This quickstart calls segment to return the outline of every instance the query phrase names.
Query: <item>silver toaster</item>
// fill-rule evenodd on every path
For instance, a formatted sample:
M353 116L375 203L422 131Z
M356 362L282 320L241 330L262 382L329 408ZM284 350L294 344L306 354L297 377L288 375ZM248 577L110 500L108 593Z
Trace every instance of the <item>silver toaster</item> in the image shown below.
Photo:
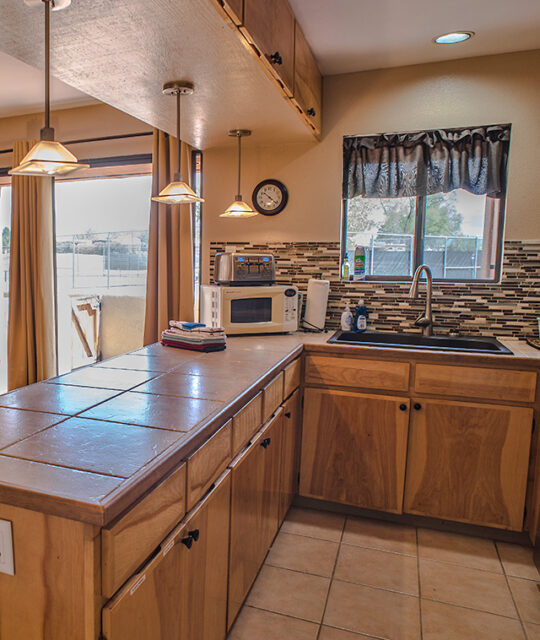
M274 284L275 280L275 267L274 256L271 254L254 254L230 252L216 253L214 267L214 279L216 283L230 286L241 285L270 284Z

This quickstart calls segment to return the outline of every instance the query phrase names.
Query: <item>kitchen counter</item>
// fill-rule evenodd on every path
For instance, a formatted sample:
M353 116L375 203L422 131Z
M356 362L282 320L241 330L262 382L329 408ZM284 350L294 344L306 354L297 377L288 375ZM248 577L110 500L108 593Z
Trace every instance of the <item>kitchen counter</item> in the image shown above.
M0 502L20 506L104 527L127 509L198 448L290 362L305 350L332 353L375 354L393 359L411 356L470 364L495 363L504 368L504 363L528 367L540 365L540 352L518 340L500 340L516 354L511 356L425 352L419 350L325 344L331 334L298 334L294 335L229 338L225 352L203 354L165 347L157 343L134 352L11 392L0 397Z

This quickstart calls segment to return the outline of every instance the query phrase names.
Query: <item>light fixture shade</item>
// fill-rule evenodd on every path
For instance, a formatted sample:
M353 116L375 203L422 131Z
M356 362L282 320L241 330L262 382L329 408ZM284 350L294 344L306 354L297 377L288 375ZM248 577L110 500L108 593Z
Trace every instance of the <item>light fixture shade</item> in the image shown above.
M250 205L240 199L236 199L219 217L226 217L245 218L254 216L259 214Z
M83 168L89 168L90 165L78 162L77 158L70 152L59 142L48 140L41 140L32 147L29 152L25 155L20 164L9 171L9 175L36 176L63 176Z
M157 196L152 197L152 200L164 204L188 204L198 202L204 202L203 198L198 197L191 187L186 183L182 181L173 181L166 186Z

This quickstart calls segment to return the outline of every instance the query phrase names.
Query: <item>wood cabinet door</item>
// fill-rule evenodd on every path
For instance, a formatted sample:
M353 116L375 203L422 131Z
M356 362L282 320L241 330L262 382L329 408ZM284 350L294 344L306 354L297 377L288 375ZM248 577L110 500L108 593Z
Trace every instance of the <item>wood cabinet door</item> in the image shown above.
M183 628L183 640L224 640L226 633L229 537L230 493L231 484L230 471L226 471L218 480L211 491L185 520L185 530L194 536L191 548L184 547L182 612Z
M523 529L524 509L533 414L532 409L499 405L419 399L413 401L405 495L405 512L475 524L517 530Z
M282 410L255 436L250 446L231 463L231 512L229 568L228 629L232 625L259 570L273 537L277 531L279 488L279 462Z
M295 28L296 32L295 39L295 74L294 97L304 112L308 117L311 124L316 132L321 132L322 90L322 77L317 64L310 47L298 23L296 23Z
M281 524L294 498L298 491L298 479L300 448L301 426L301 395L298 389L293 394L284 404L281 455L279 522Z
M270 61L284 84L292 95L294 85L295 41L295 18L288 0L244 0L244 7L243 22L247 37L253 41L263 55Z
M409 413L409 400L405 398L309 388L305 390L302 435L302 446L300 488L301 495L372 509L400 513L402 509Z

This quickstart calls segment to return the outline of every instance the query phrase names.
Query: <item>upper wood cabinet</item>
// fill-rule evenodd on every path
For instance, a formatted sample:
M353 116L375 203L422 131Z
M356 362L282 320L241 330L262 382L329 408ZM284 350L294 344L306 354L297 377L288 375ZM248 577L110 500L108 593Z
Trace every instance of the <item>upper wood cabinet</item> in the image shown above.
M295 74L295 17L287 0L244 0L243 30L247 38L253 42L265 58L276 70L278 76L291 96L294 90Z
M218 0L227 14L233 21L238 26L242 24L243 18L243 0Z
M322 95L322 78L317 63L301 29L297 22L295 25L295 66L294 99L307 117L310 124L315 132L320 133L321 129Z
M379 395L369 395L335 390L306 389L304 397L300 491L301 495L372 509L401 513L402 509L409 414L409 399Z
M523 521L529 452L532 428L533 410L529 408L423 399L412 400L413 405L410 432L404 510L409 513L519 531L523 528Z

